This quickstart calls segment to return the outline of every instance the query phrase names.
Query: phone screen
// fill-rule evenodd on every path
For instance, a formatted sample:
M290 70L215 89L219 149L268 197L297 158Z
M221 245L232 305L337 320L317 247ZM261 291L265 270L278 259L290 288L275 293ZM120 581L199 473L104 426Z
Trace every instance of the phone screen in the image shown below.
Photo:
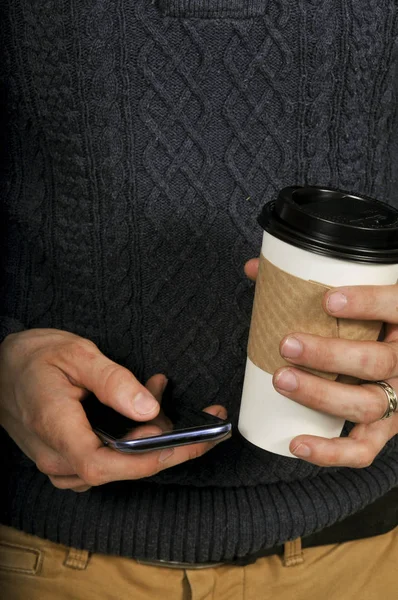
M173 420L164 415L149 422L137 422L122 415L100 402L94 395L91 394L83 400L82 405L85 410L87 417L93 429L104 443L121 452L141 452L181 445L221 439L231 434L231 422L220 419L202 411L198 411L186 408L180 412L173 411Z

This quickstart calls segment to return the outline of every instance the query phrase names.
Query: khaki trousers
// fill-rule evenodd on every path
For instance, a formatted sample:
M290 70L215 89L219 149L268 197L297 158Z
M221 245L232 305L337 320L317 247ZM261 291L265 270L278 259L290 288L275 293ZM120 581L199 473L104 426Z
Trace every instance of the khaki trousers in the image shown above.
M285 567L283 558L278 556L264 557L248 567L224 566L201 569L178 569L144 565L132 559L88 553L49 542L0 525L0 597L5 600L226 600L396 600L398 596L398 528L386 534L357 541L305 549L302 560L292 560L293 566Z

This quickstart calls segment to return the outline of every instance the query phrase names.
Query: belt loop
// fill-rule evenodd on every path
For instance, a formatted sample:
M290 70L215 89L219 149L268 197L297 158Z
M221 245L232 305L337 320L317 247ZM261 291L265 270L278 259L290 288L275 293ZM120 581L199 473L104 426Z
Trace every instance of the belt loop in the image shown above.
M72 548L68 548L66 557L64 562L64 566L72 569L81 570L85 570L87 567L90 558L90 554L87 550L83 550Z
M294 539L296 540L289 541L284 544L284 550L283 565L286 567L290 567L299 565L304 563L304 556L302 550L301 538Z

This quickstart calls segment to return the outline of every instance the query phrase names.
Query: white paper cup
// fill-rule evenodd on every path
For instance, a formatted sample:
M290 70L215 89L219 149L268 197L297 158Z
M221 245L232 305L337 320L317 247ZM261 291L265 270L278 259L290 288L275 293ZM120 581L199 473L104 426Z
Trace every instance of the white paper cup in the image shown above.
M276 391L272 383L273 374L264 371L247 358L246 368L238 427L241 434L253 444L268 451L293 458L289 450L290 441L297 435L306 434L330 438L340 436L344 423L344 419L328 415L301 405L283 396ZM307 250L283 241L274 235L264 231L261 253L265 259L280 269L303 280L318 282L330 287L350 285L384 285L395 284L398 279L398 262L389 264L353 261Z

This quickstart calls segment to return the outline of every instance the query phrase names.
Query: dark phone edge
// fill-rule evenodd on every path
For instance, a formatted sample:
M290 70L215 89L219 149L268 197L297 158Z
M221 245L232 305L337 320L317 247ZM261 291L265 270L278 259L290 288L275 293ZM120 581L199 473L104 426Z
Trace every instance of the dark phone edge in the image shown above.
M194 443L210 441L217 441L222 439L232 432L232 423L223 421L221 425L210 425L194 427L161 434L161 435L143 438L139 438L135 440L127 440L121 441L108 435L106 432L96 428L94 430L104 444L107 445L120 452L127 453L135 453L144 452L176 446L188 445Z

